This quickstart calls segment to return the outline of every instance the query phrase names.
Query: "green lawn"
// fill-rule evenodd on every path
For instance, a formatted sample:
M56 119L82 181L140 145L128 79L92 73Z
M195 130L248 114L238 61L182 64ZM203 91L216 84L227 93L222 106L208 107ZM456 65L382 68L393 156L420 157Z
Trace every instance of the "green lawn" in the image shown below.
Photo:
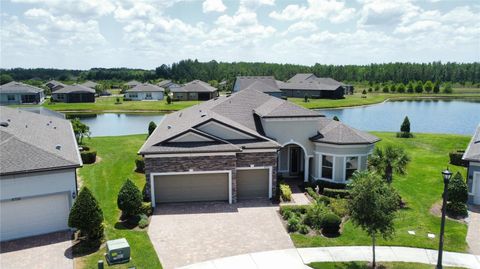
M400 94L378 93L368 93L366 98L362 98L362 95L359 90L353 95L348 95L343 99L309 99L309 102L304 102L304 98L288 98L288 100L296 104L310 109L331 108L349 107L354 106L369 105L383 102L388 99L403 99L426 98L480 98L480 90L474 88L474 90L466 92L450 94Z
M429 210L434 203L440 200L443 187L441 172L448 165L452 172L461 171L465 176L466 168L454 166L448 164L448 152L455 149L465 148L470 138L466 136L433 134L417 134L415 138L409 139L396 138L394 133L374 133L382 139L378 146L392 144L404 147L412 159L407 169L408 174L404 176L394 176L393 185L407 203L408 208L399 211L395 224L396 233L392 239L387 241L382 239L378 240L378 245L385 245L406 246L435 249L438 247L438 238L440 223L440 218L432 215ZM371 239L361 230L353 226L351 222L347 220L341 236L334 238L328 238L321 236L309 236L298 234L290 234L296 247L314 247L344 245L371 245ZM445 249L451 251L466 252L467 246L465 241L467 229L466 225L455 221L447 220L445 235ZM434 233L438 237L432 240L427 238L427 233ZM413 236L408 234L408 230L414 230L417 234Z
M100 97L96 99L95 103L50 103L48 99L42 106L49 109L59 111L79 111L100 112L104 112L108 111L112 112L119 111L159 111L157 112L166 111L174 111L189 107L199 103L198 101L176 101L169 105L166 101L124 101L120 104L115 104L116 100L116 97Z
M307 265L314 269L367 269L371 267L368 267L366 262L315 262ZM392 262L391 262L378 263L385 267L378 267L376 268L395 269L434 269L436 266L432 265L417 263ZM459 269L461 268L455 267L442 267L448 269Z
M87 165L80 169L80 176L84 185L89 187L99 202L104 214L106 227L105 230L107 240L125 237L130 244L131 248L132 261L127 264L115 266L114 268L126 268L134 266L138 268L162 268L147 234L146 231L136 231L132 230L116 229L115 226L120 215L116 202L117 195L123 182L128 178L135 182L141 190L145 182L145 175L134 172L136 153L145 140L146 135L135 135L133 136L104 137L85 139L86 143L96 149L101 161L95 164ZM96 264L99 259L103 259L105 249L103 248L95 253L78 259L77 264L77 268L97 268Z

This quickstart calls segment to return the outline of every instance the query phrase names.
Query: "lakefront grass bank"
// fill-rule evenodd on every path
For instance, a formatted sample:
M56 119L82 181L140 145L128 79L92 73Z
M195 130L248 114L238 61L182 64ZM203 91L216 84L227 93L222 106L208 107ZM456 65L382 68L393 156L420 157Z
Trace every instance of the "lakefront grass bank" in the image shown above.
M378 146L389 144L395 144L404 147L410 155L412 160L408 167L408 175L394 177L393 184L407 203L407 208L402 210L398 214L396 222L396 234L392 240L379 240L379 245L395 245L436 249L438 245L438 239L429 239L426 233L433 233L437 235L440 225L440 218L431 214L430 209L434 203L440 199L442 187L440 172L448 163L448 152L454 149L465 148L469 140L468 136L432 134L418 134L412 139L406 139L396 138L394 133L374 133L382 139ZM131 243L132 251L132 261L117 268L127 268L133 266L139 268L162 268L145 230L130 230L117 225L120 215L116 202L117 195L124 181L129 178L141 189L145 183L145 176L134 171L136 153L145 140L146 135L130 135L132 136L98 137L85 140L86 144L97 150L100 161L94 164L86 165L80 169L79 174L83 185L90 188L102 207L105 218L106 240L124 237ZM370 245L370 238L361 230L353 227L351 223L347 222L340 237L328 238L321 236L307 236L294 233L291 237L297 247L348 245ZM467 226L463 223L448 220L446 227L445 250L465 252L467 248L465 240ZM77 268L95 268L97 260L102 259L105 249L101 248L94 253L77 259ZM465 173L465 168L450 165L451 170ZM408 235L409 229L416 231L416 236Z

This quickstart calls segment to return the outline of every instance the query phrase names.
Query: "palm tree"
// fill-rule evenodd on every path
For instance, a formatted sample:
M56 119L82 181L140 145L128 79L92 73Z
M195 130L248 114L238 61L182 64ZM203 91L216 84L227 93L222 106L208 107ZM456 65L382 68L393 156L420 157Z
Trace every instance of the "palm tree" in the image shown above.
M382 148L376 147L373 153L368 160L369 169L377 172L384 177L387 183L391 183L393 179L393 172L397 173L401 175L405 174L407 165L410 161L410 158L403 148L389 145Z

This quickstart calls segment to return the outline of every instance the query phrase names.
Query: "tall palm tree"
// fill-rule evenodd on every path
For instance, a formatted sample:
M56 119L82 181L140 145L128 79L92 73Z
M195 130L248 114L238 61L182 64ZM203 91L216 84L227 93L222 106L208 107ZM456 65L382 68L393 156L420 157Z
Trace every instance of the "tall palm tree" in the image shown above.
M387 183L391 183L393 179L393 172L397 173L401 175L405 174L407 165L410 161L410 158L403 148L389 145L382 148L376 147L373 153L370 157L368 161L369 169L377 172L383 176Z

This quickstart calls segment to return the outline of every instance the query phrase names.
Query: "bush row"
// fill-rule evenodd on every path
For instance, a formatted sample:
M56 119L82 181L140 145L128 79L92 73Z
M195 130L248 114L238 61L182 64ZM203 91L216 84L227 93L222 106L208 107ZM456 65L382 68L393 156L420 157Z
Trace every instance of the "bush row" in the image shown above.
M323 195L333 198L345 198L349 197L349 193L348 190L344 189L338 189L324 188L323 191Z
M299 232L303 234L308 233L308 227L317 230L322 230L323 233L332 235L339 233L341 222L341 218L332 212L322 203L314 203L316 204L303 206L283 206L279 209L282 216L287 222L287 230L290 232Z
M449 153L450 160L450 164L466 167L468 166L468 161L466 161L462 160L463 154L466 152L463 150L458 150Z
M82 161L85 164L90 164L95 163L96 159L97 152L95 151L84 151L86 150L80 152L80 153Z

